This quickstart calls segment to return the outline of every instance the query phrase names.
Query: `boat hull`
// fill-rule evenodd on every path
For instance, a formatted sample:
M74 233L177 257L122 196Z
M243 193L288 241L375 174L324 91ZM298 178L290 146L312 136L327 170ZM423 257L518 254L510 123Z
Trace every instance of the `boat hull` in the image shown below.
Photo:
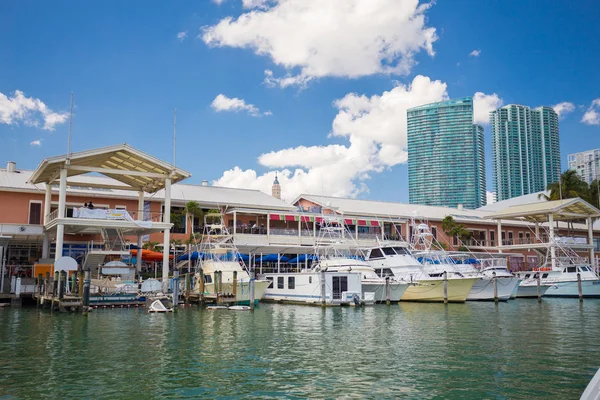
M494 292L494 285L492 277L484 277L476 281L473 286L467 297L467 301L495 301ZM515 289L520 284L520 279L516 277L497 277L497 292L499 301L508 301Z
M444 279L428 279L419 281L414 285L410 285L405 292L401 299L403 301L436 302L444 302ZM480 278L464 278L462 279L448 279L448 302L465 302L474 284Z
M529 285L519 285L517 293L517 298L538 298L538 292L537 285L527 284ZM540 293L543 297L547 291L550 287L549 285L545 284L540 284Z
M385 283L367 283L363 281L362 285L363 299L366 292L367 293L374 293L374 302L386 302L387 300ZM390 281L389 285L390 287L390 301L395 302L399 302L402 298L409 285L405 283L396 282Z
M250 295L249 284L248 280L243 282L237 282L236 298L235 300L236 304L243 305L250 305ZM257 303L264 298L265 293L270 283L270 282L262 280L255 280L254 292L255 303ZM223 282L221 293L233 293L233 283L229 282ZM211 294L215 294L214 283L205 283L205 293Z
M553 282L544 295L548 297L579 297L578 285L577 281L569 281L565 282ZM600 298L600 280L587 280L581 282L583 297L594 298Z

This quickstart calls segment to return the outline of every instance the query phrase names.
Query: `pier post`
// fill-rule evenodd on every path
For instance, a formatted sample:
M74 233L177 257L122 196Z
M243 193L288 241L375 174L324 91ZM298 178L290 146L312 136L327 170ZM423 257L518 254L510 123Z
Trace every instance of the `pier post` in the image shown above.
M39 307L40 303L41 305L42 289L43 280L43 276L41 273L38 275L37 284L37 296L36 307Z
M385 278L385 282L386 300L386 305L389 306L390 306L391 301L390 300L390 293L391 289L390 287L389 276L386 276Z
M582 287L581 274L579 273L577 273L577 281L579 300L581 302L583 302L583 296Z
M541 274L538 273L537 276L537 287L538 299L538 303L541 303L542 299L541 288Z
M78 297L82 298L83 296L84 276L84 272L82 268L80 267L77 272L78 276L78 294L77 292Z
M90 270L88 267L85 271L84 277L83 292L83 300L82 298L83 306L83 315L87 315L89 306L90 292L90 286L91 282L90 275Z
M50 274L51 273L47 272L45 277L44 290L44 296L47 297L48 297L49 292L50 288Z
M234 299L237 299L237 271L234 271L233 274L233 280L232 293L234 297Z
M250 310L253 311L254 311L255 305L255 279L253 274L252 273L249 284L249 288L250 294L249 292L250 300Z
M447 271L444 271L443 275L444 287L444 304L448 304L448 286Z
M321 286L321 303L324 308L326 304L326 287L325 272L323 271L322 270L320 274Z
M173 298L173 309L175 312L177 308L179 303L179 282L180 280L179 275L179 271L175 270L173 273L173 294L172 292Z
M57 296L58 290L59 277L59 273L60 272L56 271L54 273L53 285L52 294L53 297Z
M497 280L497 276L496 272L493 272L493 281L494 299L495 303L498 303L498 293Z
M184 286L185 290L184 295L184 300L186 304L189 302L189 291L190 293L189 283L191 279L190 273L188 272L189 273L185 274Z
M63 279L63 271L59 271L58 274L58 298L59 300L63 298L64 296L64 285L65 283Z

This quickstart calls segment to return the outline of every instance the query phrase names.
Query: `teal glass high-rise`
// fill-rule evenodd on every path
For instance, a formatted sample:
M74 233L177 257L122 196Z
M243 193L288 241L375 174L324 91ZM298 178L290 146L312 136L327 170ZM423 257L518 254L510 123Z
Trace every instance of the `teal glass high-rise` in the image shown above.
M485 161L484 130L482 126L473 124L473 98L467 97L429 104L409 109L407 115L408 164L409 182L409 203L414 204L455 207L461 205L465 208L473 209L486 205Z
M494 184L498 201L545 190L549 184L559 180L561 169L558 116L551 107L540 107L533 110L529 107L521 105L507 105L489 113L492 136Z

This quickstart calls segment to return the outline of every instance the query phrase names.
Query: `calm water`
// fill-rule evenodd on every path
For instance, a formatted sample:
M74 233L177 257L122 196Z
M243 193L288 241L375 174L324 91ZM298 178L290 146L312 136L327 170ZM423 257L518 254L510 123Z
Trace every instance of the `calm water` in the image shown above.
M541 305L535 301L519 300L496 306L490 303L434 304L403 303L389 307L382 305L362 309L348 308L325 309L283 305L263 305L254 312L208 311L192 307L170 315L147 314L143 309L97 310L87 316L42 312L27 308L0 311L0 398L219 398L248 397L273 398L287 397L340 398L542 398L577 399L600 364L600 301L590 300L580 305L576 299L545 299Z

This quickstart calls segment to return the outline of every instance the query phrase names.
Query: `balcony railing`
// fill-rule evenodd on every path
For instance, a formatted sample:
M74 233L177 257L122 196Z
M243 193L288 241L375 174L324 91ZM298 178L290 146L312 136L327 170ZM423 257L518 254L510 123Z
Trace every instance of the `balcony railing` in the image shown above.
M135 221L162 222L163 220L163 213L157 212L146 212L130 211L118 209L109 209L106 211L126 211L129 216ZM65 217L70 218L84 219L105 220L109 219L114 220L128 220L125 215L121 218L115 217L105 217L95 216L91 213L84 214L77 217L73 217L73 208L65 208ZM48 223L58 218L58 208L49 213L46 219ZM106 210L98 208L93 210Z

